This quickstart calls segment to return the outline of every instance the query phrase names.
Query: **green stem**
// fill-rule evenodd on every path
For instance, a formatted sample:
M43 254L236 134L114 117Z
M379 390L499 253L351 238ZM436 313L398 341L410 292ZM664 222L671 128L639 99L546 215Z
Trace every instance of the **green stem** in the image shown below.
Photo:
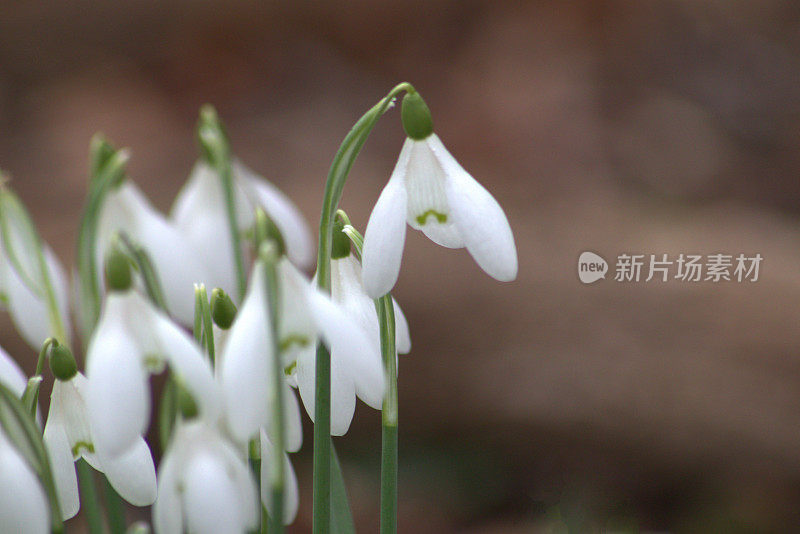
M80 500L86 520L90 534L104 534L105 530L97 493L95 485L94 474L92 468L82 458L77 461L78 476L80 491Z
M141 275L148 296L153 304L159 309L168 314L166 303L158 277L147 252L144 248L137 244L124 232L118 232L117 235L124 246L135 263Z
M34 376L40 376L41 378L44 369L44 365L51 346L54 344L55 340L52 337L45 340L39 353ZM33 394L31 409L31 414L35 419L38 405L38 401L40 388L36 387Z
M397 482L398 460L398 401L397 378L397 357L395 339L395 322L393 302L391 295L387 294L376 301L380 325L381 347L386 379L386 395L384 399L382 410L382 448L381 471L381 503L380 530L381 534L393 534L397 532Z
M107 478L104 475L104 489L106 505L106 514L108 521L110 534L124 534L127 528L125 514L125 508L122 499L116 491L111 485Z
M330 167L326 183L320 223L317 271L318 286L324 290L330 292L330 262L334 216L337 209L348 174L376 122L388 108L394 97L404 91L414 92L414 88L409 84L404 82L394 87L390 92L356 122L341 144ZM330 482L331 470L330 405L330 354L321 343L317 345L316 364L315 403L313 490L313 530L315 534L327 533L330 529Z

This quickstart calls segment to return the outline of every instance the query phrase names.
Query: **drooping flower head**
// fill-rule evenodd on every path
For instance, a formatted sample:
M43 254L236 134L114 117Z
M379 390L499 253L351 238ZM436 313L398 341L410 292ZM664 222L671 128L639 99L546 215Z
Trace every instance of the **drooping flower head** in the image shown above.
M448 248L466 248L478 264L487 274L500 281L511 281L517 277L517 256L513 236L504 212L491 194L465 171L447 150L433 130L429 110L418 93L408 93L403 99L402 112L403 126L408 136L403 146L397 163L371 214L365 234L363 254L363 281L368 294L375 299L391 291L398 277L405 237L405 224L421 231L435 243Z

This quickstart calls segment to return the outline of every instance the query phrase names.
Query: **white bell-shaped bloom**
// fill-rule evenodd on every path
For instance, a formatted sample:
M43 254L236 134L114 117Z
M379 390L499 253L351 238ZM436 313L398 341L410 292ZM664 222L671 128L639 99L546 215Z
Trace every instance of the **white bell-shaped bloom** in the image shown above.
M321 293L288 261L281 260L278 265L281 318L279 325L280 345L284 350L285 362L297 361L293 376L308 414L314 421L316 350L317 339L321 339L329 349L331 361L331 434L342 435L349 429L355 408L356 395L372 408L380 409L385 393L385 379L382 367L379 344L375 344L368 333L350 313Z
M170 313L184 325L192 324L194 316L194 284L204 282L210 278L210 271L200 258L200 253L178 227L151 206L147 199L134 183L128 180L107 194L98 224L98 244L96 252L96 265L102 266L105 254L115 233L124 232L136 243L144 248L153 264ZM207 240L202 246L215 249L216 243ZM198 225L199 218L192 222ZM98 268L98 272L103 272L103 268Z
M299 505L299 493L296 475L288 456L285 452L277 451L269 439L266 432L262 429L260 442L261 448L261 470L260 474L261 484L261 500L271 516L273 512L273 505L270 491L272 479L272 474L271 470L277 454L281 454L284 465L283 470L284 477L283 484L283 505L282 518L285 525L291 524L296 517Z
M332 300L343 308L370 336L375 346L380 350L380 328L374 300L367 295L362 282L362 266L352 253L344 257L331 260L331 290ZM402 310L393 298L393 304L395 320L395 340L396 352L400 354L407 354L412 349L408 324Z
M266 296L264 269L260 263L256 263L244 301L231 327L220 346L216 368L221 384L229 427L232 435L240 442L246 442L257 435L261 428L270 429L271 421L269 410L270 402L274 398L273 361L274 356L271 321ZM284 442L286 449L293 452L299 450L302 443L301 419L298 402L288 383L283 379L282 386L285 427Z
M88 347L86 401L96 450L108 456L118 456L129 450L147 430L150 413L150 393L147 380L149 372L160 372L167 363L176 379L193 397L201 413L213 420L221 416L221 398L211 370L199 347L187 334L134 289L123 291L112 291L107 296L101 316Z
M50 516L49 503L44 490L34 471L21 454L13 447L0 426L0 532L6 533L35 534L45 534L50 532Z
M105 473L110 483L125 500L137 506L151 505L156 499L156 481L155 470L150 450L142 437L136 438L135 443L120 455L110 456L97 453L88 418L85 399L88 380L79 372L68 381L56 380L53 386L49 412L43 435L43 441L50 459L63 519L69 519L78 512L80 505L77 480L74 462L82 457L95 469Z
M200 534L239 533L257 527L260 515L257 488L242 452L223 435L219 431L218 426L201 417L187 422L179 422L158 471L158 497L153 508L153 523L155 531L160 534L179 534L185 532Z
M204 281L208 287L219 287L232 295L236 294L236 275L224 193L221 180L215 170L202 161L196 164L188 180L176 198L171 211L171 218L198 252L210 271L210 278ZM255 207L261 207L273 221L283 236L288 257L297 265L307 268L314 259L314 248L310 232L304 218L294 204L273 185L236 161L233 166L233 186L238 228L241 233L253 226Z
M478 264L487 274L500 281L511 281L517 277L517 255L513 236L505 214L493 196L467 173L446 149L436 134L431 134L422 140L406 139L391 177L381 194L371 214L365 234L363 253L363 281L368 294L375 299L389 292L397 281L405 238L405 224L420 230L434 242L448 248L466 248Z

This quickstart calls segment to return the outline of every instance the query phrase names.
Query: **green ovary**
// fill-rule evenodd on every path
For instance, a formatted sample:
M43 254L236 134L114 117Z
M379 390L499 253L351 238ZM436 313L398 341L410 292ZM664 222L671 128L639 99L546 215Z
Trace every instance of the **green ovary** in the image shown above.
M437 210L430 209L420 215L416 216L416 220L419 225L425 225L429 216L434 216L439 224L443 224L447 222L447 215L436 211Z

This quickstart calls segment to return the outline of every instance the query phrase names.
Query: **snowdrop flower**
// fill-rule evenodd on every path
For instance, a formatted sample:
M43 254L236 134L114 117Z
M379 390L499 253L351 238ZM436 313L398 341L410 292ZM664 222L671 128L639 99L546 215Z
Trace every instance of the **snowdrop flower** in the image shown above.
M0 186L0 225L2 232L0 243L0 290L15 327L30 346L38 350L47 337L54 336L69 343L68 287L62 266L49 246L42 244L29 216L18 198L7 188ZM48 302L48 291L52 291L54 302Z
M21 398L27 385L27 380L25 375L19 366L1 346L0 348L0 380L7 388L19 398Z
M26 461L20 452L15 449L0 427L0 532L28 534L45 534L50 532L50 518L49 503L42 485L31 467Z
M184 422L179 422L169 446L159 467L158 478L158 497L153 508L153 524L156 532L163 534L178 534L185 532L213 534L243 532L257 527L260 515L257 488L244 458L244 453L236 447L219 431L219 427L203 416Z
M257 262L252 272L248 289L243 303L229 331L216 339L224 340L219 348L217 364L217 370L223 393L226 414L230 430L234 438L243 443L256 436L261 428L271 429L270 404L269 399L274 398L272 361L274 357L271 321L266 295L266 283L262 264ZM302 427L298 402L289 385L284 380L282 389L285 427L284 442L287 451L296 452L302 444Z
M260 474L261 486L261 500L270 515L273 515L273 502L270 494L271 486L271 467L277 454L281 454L284 464L283 470L284 474L283 487L283 505L282 518L285 525L291 524L296 517L299 505L299 496L297 478L288 456L285 452L277 451L269 439L266 432L262 429L260 442L261 446L261 470Z
M373 344L380 355L380 328L374 300L368 296L362 283L362 266L350 251L350 244L348 239L342 232L334 235L333 253L331 260L331 295L334 302L340 305L363 330L368 333ZM393 299L395 322L395 341L397 353L405 354L411 350L411 343L408 324L404 315L397 303ZM341 245L337 247L337 241L340 235L342 239Z
M62 344L52 350L50 363L55 378L47 422L44 430L43 441L50 458L63 520L69 519L77 513L80 505L74 461L82 457L95 469L105 473L110 483L125 500L137 506L146 506L155 502L156 492L155 469L149 448L142 437L138 437L130 448L118 456L105 456L95 452L94 442L88 418L85 400L87 381L83 374L77 371L74 360Z
M176 198L172 208L170 217L177 227L200 254L210 271L210 278L204 281L208 287L219 287L232 294L236 288L236 280L234 259L229 252L232 246L228 223L224 193L220 176L207 163L200 161L195 166L187 182ZM304 218L288 198L273 185L238 162L233 162L233 183L238 227L241 232L253 227L255 207L261 207L274 222L285 239L287 256L297 265L307 267L314 260L314 248L310 232Z
M478 264L487 274L500 281L511 281L517 277L517 256L513 236L505 214L490 193L471 177L449 153L433 130L429 110L418 93L408 93L404 98L401 111L403 126L408 136L403 146L397 163L371 214L365 234L363 253L363 281L368 294L375 299L391 291L398 277L404 243L406 222L413 228L421 231L434 242L448 248L466 248Z
M146 250L157 273L168 309L173 316L184 325L191 325L194 317L194 283L202 282L210 278L209 267L199 260L199 253L178 227L153 208L141 191L129 179L110 192L104 202L98 224L98 244L96 252L96 263L100 265L117 232L124 232L135 242ZM202 245L209 248L209 241L205 241ZM199 218L192 221L197 225Z
M213 420L221 414L218 388L211 371L199 347L186 333L130 286L130 272L125 276L107 276L111 289L106 298L99 322L90 341L87 354L87 371L86 404L96 451L103 456L120 456L135 446L148 427L150 412L150 394L147 381L149 372L160 372L167 362L178 381L193 397L201 412Z

